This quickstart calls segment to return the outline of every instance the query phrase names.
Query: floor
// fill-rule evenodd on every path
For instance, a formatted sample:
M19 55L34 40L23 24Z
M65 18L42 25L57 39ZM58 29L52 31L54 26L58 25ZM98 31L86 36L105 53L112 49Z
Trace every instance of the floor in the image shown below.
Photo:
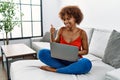
M0 61L0 80L7 80L7 77L6 72L2 65L2 61Z

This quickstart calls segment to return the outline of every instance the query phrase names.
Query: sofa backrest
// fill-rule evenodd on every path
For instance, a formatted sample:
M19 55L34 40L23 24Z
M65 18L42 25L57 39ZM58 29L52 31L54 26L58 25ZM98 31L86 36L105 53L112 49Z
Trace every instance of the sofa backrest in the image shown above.
M107 45L108 40L112 31L111 29L111 31L109 30L98 29L94 29L93 34L91 38L90 44L89 47L89 53L101 58L103 58L105 49Z
M90 44L91 39L94 29L95 28L90 28L82 27L82 29L86 32L88 39L88 43Z
M88 43L90 43L90 42L94 28L88 28L82 27L82 29L86 31L88 38ZM44 33L46 34L44 34L42 39L40 41L46 42L50 42L50 32L48 31L46 32ZM54 36L55 38L58 30L59 29L57 29Z
M42 40L41 38L41 41L46 42L50 42L50 32L48 31L46 33L45 31L45 35L44 33ZM56 30L54 36L55 38L58 30Z

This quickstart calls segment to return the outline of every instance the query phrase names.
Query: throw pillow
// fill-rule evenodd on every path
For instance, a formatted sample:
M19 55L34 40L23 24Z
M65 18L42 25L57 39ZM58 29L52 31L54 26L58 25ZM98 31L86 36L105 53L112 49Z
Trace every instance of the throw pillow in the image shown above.
M50 42L50 32L46 32L42 39L43 42ZM56 36L57 30L56 29L54 36L55 38Z
M42 39L43 42L50 42L50 32L45 32L45 34Z
M120 33L115 30L113 30L110 36L109 40L107 44L107 46L105 50L105 54L102 60L104 62L116 68L120 68Z

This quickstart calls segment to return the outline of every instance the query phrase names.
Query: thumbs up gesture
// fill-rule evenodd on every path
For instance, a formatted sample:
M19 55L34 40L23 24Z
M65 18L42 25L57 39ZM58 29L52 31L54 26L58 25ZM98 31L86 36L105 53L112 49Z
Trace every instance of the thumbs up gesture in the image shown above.
M53 34L55 33L55 29L53 25L51 23L50 33Z

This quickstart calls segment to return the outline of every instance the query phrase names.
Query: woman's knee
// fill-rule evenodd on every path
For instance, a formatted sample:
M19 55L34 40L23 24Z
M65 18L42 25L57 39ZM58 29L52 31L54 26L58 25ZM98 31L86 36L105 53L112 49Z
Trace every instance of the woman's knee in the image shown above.
M40 59L45 57L46 56L50 55L50 50L46 49L41 49L40 51L39 49L38 56L39 60Z
M92 64L90 60L86 58L83 58L83 60L86 64L87 65L90 67L92 67Z
M92 64L90 60L85 58L81 58L78 62L73 63L68 66L58 69L57 70L58 73L62 73L71 74L83 74L87 73L91 70Z
M84 70L84 71L82 72L87 73L91 70L92 66L92 64L90 60L86 58L82 58L81 61L82 61L84 65L83 65L85 69Z

